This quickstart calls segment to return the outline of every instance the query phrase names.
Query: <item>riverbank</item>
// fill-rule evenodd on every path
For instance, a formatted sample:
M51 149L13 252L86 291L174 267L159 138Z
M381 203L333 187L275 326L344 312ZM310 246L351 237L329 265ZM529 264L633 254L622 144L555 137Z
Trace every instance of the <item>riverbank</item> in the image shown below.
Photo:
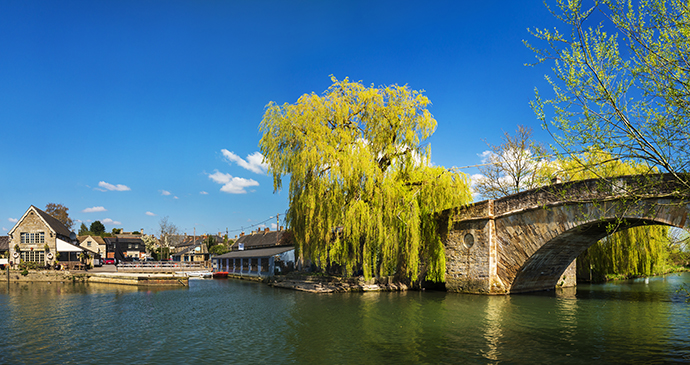
M578 278L577 283L598 284L616 281L627 280L656 277L668 275L677 273L690 272L690 268L682 266L672 266L669 270L651 275L635 275L613 274L608 274L602 278L595 279L589 280Z
M391 277L386 277L375 279L366 280L362 277L348 278L343 278L327 276L291 274L271 277L265 280L266 284L273 287L290 289L314 293L360 292L381 291L405 291L410 289L406 284L397 282Z

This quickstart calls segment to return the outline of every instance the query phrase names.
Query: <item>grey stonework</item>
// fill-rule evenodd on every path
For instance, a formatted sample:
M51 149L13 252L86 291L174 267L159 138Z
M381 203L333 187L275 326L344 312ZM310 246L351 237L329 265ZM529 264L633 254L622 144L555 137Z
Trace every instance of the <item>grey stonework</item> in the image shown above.
M439 215L439 227L451 227L441 232L446 249L446 289L450 291L484 294L504 294L544 290L575 285L575 258L590 246L610 233L609 223L614 223L621 229L648 224L660 224L684 228L688 227L689 197L679 193L678 187L669 175L626 176L611 180L586 180L573 183L559 184L524 192L496 200L483 201L465 207L448 210ZM472 236L472 245L467 245L465 237ZM654 192L643 196L637 192Z

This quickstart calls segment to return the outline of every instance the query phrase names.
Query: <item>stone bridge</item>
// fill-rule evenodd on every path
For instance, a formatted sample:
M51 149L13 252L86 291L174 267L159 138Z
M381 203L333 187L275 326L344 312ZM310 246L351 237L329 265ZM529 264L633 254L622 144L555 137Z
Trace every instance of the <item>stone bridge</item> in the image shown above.
M478 202L468 206L450 209L441 213L438 218L446 253L446 288L450 291L486 294L508 294L552 289L558 285L566 286L575 285L575 259L582 252L615 229L619 230L637 226L658 224L689 229L690 196L670 174L628 176L612 179L596 179L551 185L498 199Z

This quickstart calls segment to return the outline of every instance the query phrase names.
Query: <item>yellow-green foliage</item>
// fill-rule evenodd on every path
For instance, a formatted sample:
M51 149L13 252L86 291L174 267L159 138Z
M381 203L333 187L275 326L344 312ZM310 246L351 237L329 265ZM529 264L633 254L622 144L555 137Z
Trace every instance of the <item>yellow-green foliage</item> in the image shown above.
M602 279L608 276L620 277L647 276L663 273L667 267L668 257L668 252L667 248L669 227L656 225L636 227L616 232L592 246L582 255L578 257L577 268L580 273L587 273L590 269L594 279Z
M623 160L599 149L591 148L589 150L579 154L571 155L567 157L562 156L552 163L546 165L541 173L551 176L558 176L563 182L597 178L608 178L627 175L631 175L655 173L659 170L650 167L644 163L637 163L631 160Z
M321 96L314 93L301 96L295 104L280 105L269 103L260 126L261 136L260 147L274 179L274 189L280 190L283 176L289 175L289 208L286 219L293 232L301 259L308 258L320 266L339 265L344 268L346 275L361 269L366 277L397 274L414 280L418 278L420 264L423 260L427 267L427 279L443 281L445 272L445 256L432 213L471 202L467 175L430 165L430 148L421 144L435 131L436 121L428 111L429 99L420 92L410 90L407 86L367 87L347 79L340 81L332 77L333 85Z

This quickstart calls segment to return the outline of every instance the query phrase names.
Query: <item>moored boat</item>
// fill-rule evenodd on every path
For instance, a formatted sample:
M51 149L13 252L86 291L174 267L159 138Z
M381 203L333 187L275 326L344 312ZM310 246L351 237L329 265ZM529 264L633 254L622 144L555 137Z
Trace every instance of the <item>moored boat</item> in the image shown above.
M227 272L214 272L213 274L213 278L227 278L229 273Z

